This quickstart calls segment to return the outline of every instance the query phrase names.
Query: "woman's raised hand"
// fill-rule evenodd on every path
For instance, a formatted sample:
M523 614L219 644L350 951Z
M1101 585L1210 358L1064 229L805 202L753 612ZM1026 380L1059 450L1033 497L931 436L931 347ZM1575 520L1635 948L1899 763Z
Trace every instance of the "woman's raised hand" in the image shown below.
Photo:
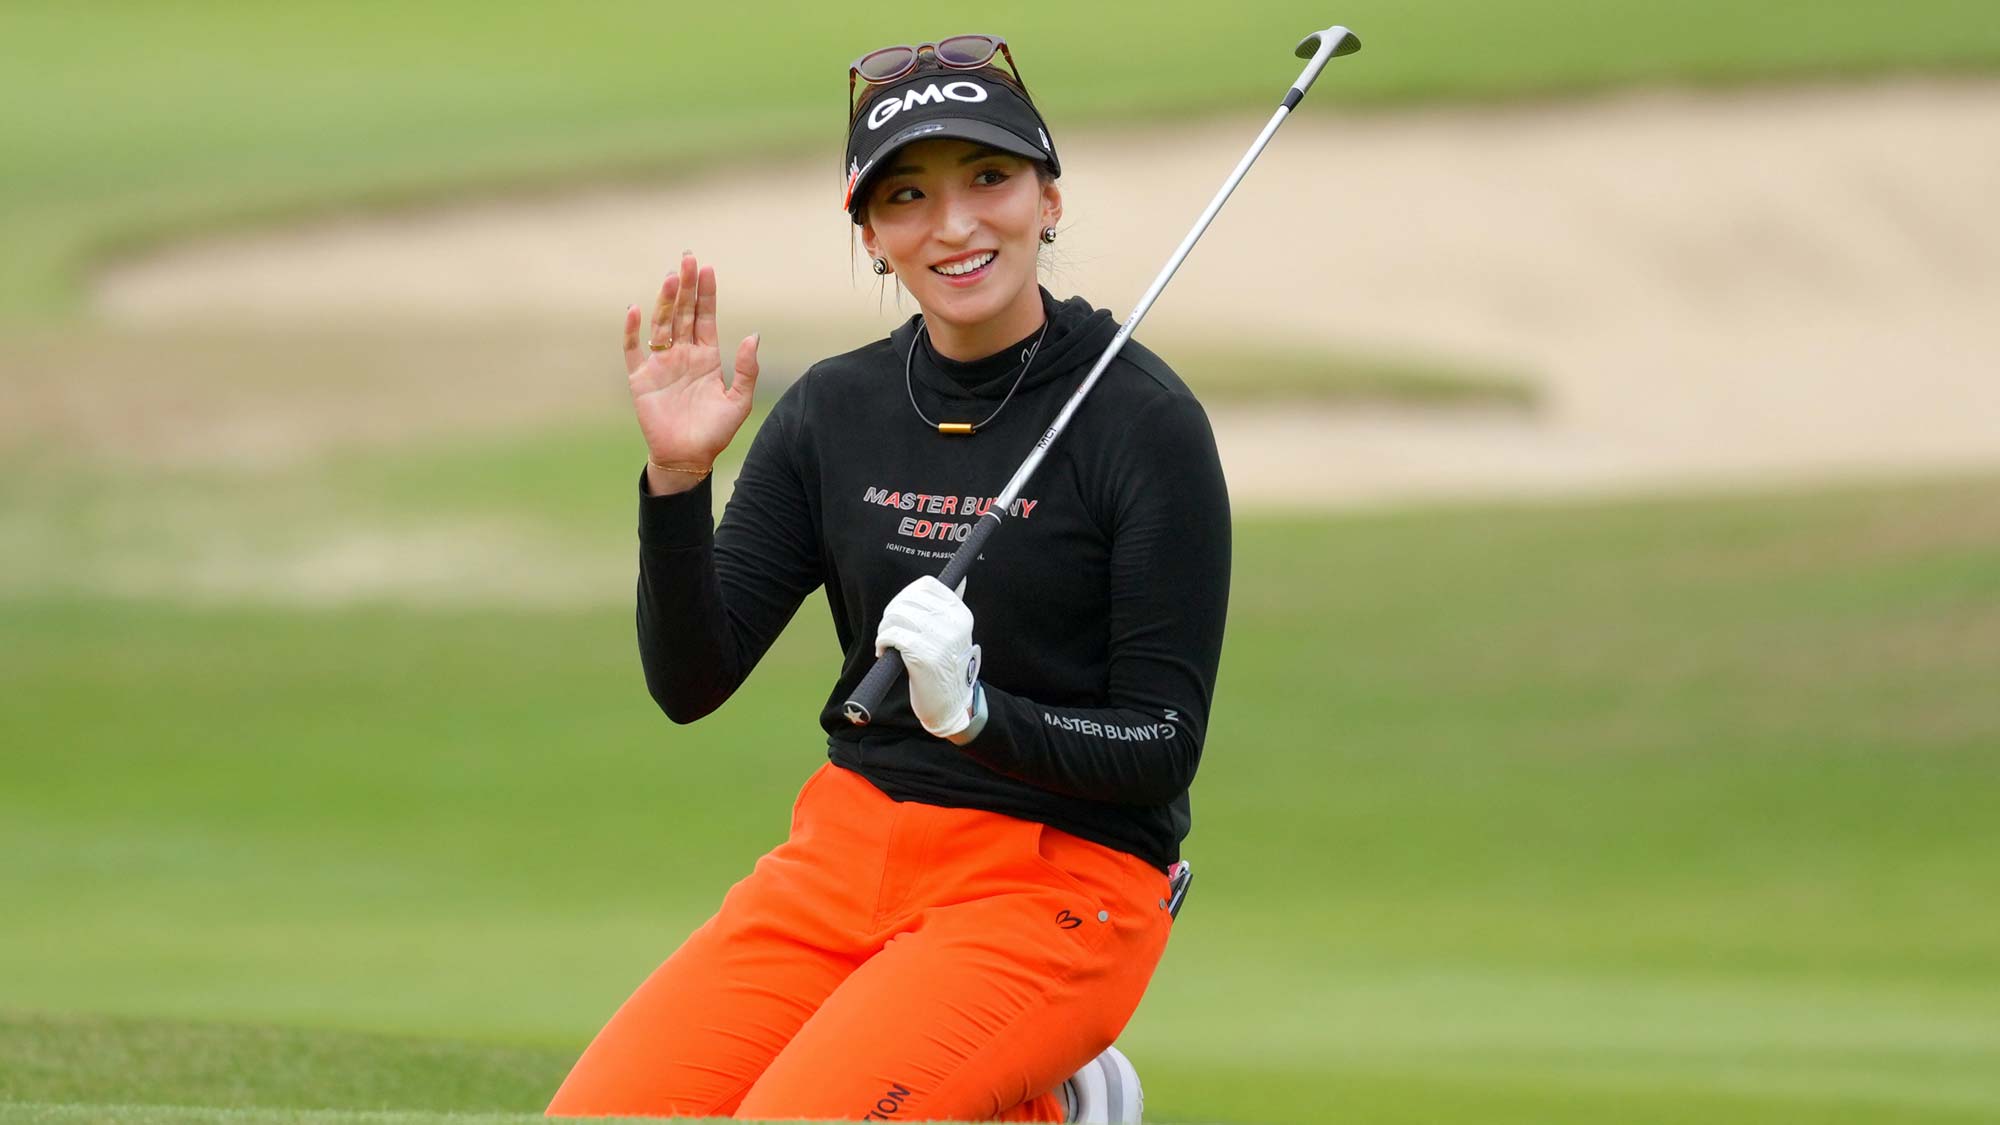
M750 411L758 370L758 335L746 337L735 350L733 382L724 383L716 329L716 281L714 267L700 267L691 252L684 252L677 274L668 276L661 288L646 339L639 337L639 306L629 306L624 317L624 349L634 407L654 468L647 471L656 485L676 476L683 488L692 486L733 438ZM684 470L688 473L661 473L661 468ZM655 351L649 344L666 345Z

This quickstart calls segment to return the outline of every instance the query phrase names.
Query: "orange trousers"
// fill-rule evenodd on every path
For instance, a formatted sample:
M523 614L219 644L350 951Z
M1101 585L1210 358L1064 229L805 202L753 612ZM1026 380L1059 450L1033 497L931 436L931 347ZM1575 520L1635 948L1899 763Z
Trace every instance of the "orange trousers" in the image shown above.
M720 908L626 1000L581 1056L546 1110L552 1116L733 1116L756 1119L1061 1121L1055 1087L1114 1041L1134 1012L1169 939L1168 876L1138 857L1029 821L992 813L892 800L859 775L828 762L805 783L794 805L790 836L727 893Z

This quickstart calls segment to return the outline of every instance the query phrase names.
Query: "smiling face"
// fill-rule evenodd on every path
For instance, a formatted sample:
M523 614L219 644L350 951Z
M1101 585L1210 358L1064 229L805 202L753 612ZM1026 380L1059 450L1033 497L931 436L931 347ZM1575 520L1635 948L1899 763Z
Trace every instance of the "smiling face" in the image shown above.
M935 347L955 360L985 356L1034 332L1044 320L1035 272L1042 229L1056 225L1061 213L1061 193L1053 182L1042 183L1031 160L961 139L917 141L893 153L889 168L873 180L865 204L862 240L871 257L882 257L922 307Z

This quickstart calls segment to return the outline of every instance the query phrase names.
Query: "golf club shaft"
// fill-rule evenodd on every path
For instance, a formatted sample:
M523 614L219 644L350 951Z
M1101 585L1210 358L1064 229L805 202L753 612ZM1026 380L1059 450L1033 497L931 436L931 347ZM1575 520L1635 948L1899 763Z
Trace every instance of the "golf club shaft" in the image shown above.
M970 569L985 541L992 535L1062 430L1172 277L1294 106L1301 100L1329 59L1358 50L1359 40L1343 27L1333 27L1306 37L1296 52L1310 61L1281 104L1126 319L1089 372L1002 491L954 553L938 580L954 590ZM843 713L854 725L865 725L904 668L900 652L892 649L882 654L843 706Z

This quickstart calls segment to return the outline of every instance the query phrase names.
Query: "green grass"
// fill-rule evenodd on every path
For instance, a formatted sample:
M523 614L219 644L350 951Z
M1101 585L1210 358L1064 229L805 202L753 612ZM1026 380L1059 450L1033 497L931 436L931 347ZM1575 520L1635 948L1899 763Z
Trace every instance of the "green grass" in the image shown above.
M1160 973L1127 1034L1157 1121L1978 1121L2000 1114L2000 906L2000 757L2000 480L1546 509L1480 506L1336 518L1240 520L1229 643L1187 851L1202 874ZM561 1069L625 994L785 832L788 801L823 755L812 718L836 656L816 598L737 699L700 725L671 727L644 697L626 607L558 612L353 605L336 613L71 596L0 603L0 901L16 903L1 938L0 1004L0 1076L26 1120L83 1121L110 1104L287 1107L244 1120L303 1120L291 1108L535 1111ZM578 546L630 554L629 511L609 531ZM198 1032L144 1021L192 1019L242 1025ZM182 1111L133 1111L119 1120L181 1120ZM386 1044L358 1032L420 1036L424 1044Z
M70 1125L77 1122L93 1125L178 1125L182 1123L224 1122L239 1125L530 1125L547 1120L539 1114L388 1112L379 1111L216 1109L206 1106L193 1107L107 1104L51 1105L40 1103L22 1103L0 1106L0 1120L23 1125ZM657 1122L658 1118L598 1118L590 1120L616 1122ZM680 1119L684 1121L711 1122L723 1119Z
M0 1014L0 1108L9 1102L36 1102L51 1107L92 1105L185 1106L209 1109L324 1109L452 1112L511 1111L544 1103L575 1059L561 1050L472 1044L437 1039L181 1021Z
M669 177L745 154L826 153L828 199L835 189L847 61L866 48L940 30L899 10L864 11L795 1L761 6L755 19L726 8L616 0L554 9L542 5L222 2L170 6L102 0L78 5L14 4L0 8L0 126L10 173L0 181L0 321L29 322L74 314L88 266L103 257L176 236L352 206L382 206L606 178ZM1315 102L1354 106L1535 97L1643 83L1721 84L1914 72L1986 72L2000 60L2000 10L1985 0L1908 0L1891 17L1859 0L1688 0L1675 4L1546 0L1500 5L1454 0L1351 0L1338 14L1369 46L1327 72ZM1324 6L1291 0L1257 6L1252 17L1219 18L1210 3L1020 5L991 27L1012 40L1025 77L1058 131L1088 122L1185 119L1189 114L1271 107L1298 70L1289 46L1329 17Z

